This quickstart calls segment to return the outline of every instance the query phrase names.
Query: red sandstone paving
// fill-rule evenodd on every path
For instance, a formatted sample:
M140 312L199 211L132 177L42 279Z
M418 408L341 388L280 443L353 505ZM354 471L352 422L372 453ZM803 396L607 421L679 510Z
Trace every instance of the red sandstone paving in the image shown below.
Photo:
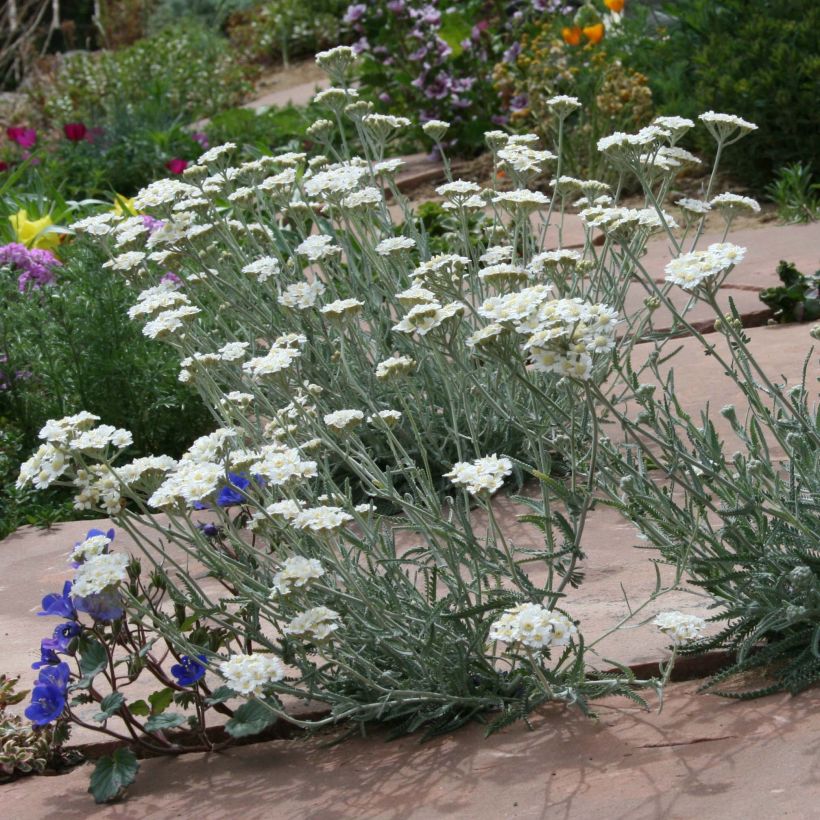
M439 818L583 820L601 815L616 820L752 820L773 818L814 819L820 791L820 742L817 735L820 690L814 689L797 697L775 696L743 704L696 693L693 683L670 685L662 712L646 711L613 698L597 703L598 721L588 720L576 709L555 705L534 715L532 732L519 723L485 740L482 727L474 724L423 744L415 736L387 743L383 731L327 747L328 735L245 746L214 755L197 754L142 761L140 774L125 803L96 808L86 793L89 765L59 777L28 778L0 787L0 809L13 820L39 820L58 812L62 818L196 818L215 820L232 817L286 820L435 820Z

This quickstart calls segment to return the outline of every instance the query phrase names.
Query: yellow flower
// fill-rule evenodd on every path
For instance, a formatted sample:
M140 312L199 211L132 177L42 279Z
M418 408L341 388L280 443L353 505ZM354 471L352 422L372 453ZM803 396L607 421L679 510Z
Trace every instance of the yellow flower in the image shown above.
M134 198L129 198L119 194L115 194L113 211L119 216L129 216L136 215L137 212L134 206Z
M49 215L33 220L29 218L27 210L23 209L8 218L15 233L17 241L29 248L44 249L51 249L60 244L60 235L53 232L43 232L54 224Z
M581 29L577 26L572 27L564 27L562 30L562 37L565 43L572 46L576 46L580 44L581 40Z
M617 14L621 13L623 11L625 4L625 0L603 0L605 6L611 11Z

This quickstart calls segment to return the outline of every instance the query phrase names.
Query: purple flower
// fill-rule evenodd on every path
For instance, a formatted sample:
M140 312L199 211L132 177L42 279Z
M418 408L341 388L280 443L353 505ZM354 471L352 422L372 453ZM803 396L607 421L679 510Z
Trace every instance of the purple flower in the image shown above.
M77 617L74 605L71 598L71 592L72 582L66 580L62 593L53 593L44 597L42 601L42 611L36 613L40 616L56 616L76 620Z
M25 711L25 716L36 725L42 726L52 722L61 716L66 705L67 689L70 677L70 671L67 663L62 663L42 668L32 691L32 701Z
M170 284L179 285L182 283L182 279L177 275L172 272L168 271L159 279L160 283L166 283Z
M429 49L426 45L423 45L408 55L408 59L415 62L423 60L427 54Z
M362 36L352 47L355 54L359 54L370 49L370 45L368 40L366 36Z
M146 214L141 215L143 224L152 234L159 229L164 226L165 222L162 220L158 219Z
M37 134L35 129L18 126L7 127L7 135L9 139L25 149L31 148L35 145L37 138Z
M190 137L196 142L206 151L209 147L209 140L207 134L204 132L193 132Z
M30 249L19 243L10 243L0 248L0 265L10 266L20 271L18 278L18 291L24 293L30 284L33 289L39 289L55 281L54 268L62 264L51 251L43 249Z
M451 82L449 77L445 74L441 74L423 88L426 98L440 100L448 96L451 89Z
M119 593L116 589L108 589L101 592L82 597L73 598L77 611L87 613L94 621L105 622L112 621L122 617L124 611Z
M520 111L526 108L528 104L528 94L521 94L517 95L510 100L510 110L514 112Z
M55 651L67 654L74 654L69 651L74 639L80 635L82 628L78 623L72 621L68 621L57 626L54 631L52 640Z
M210 522L206 523L200 522L196 524L197 529L203 533L208 538L215 538L222 534L222 528Z
M206 668L204 664L207 660L205 655L200 654L195 657L185 655L180 657L179 664L171 666L171 674L176 678L177 682L180 686L192 686L202 678L205 674Z
M60 663L54 639L49 638L42 639L40 648L41 656L40 660L32 664L32 669L39 669L44 666L55 665Z
M228 484L221 489L216 500L217 505L221 507L225 507L243 503L245 500L245 495L239 491L244 490L251 484L250 479L242 474L228 472Z
M357 22L364 16L367 11L367 6L364 4L351 4L347 9L342 21L351 24Z
M387 4L387 9L394 14L398 14L402 13L405 9L405 5L404 0L391 0Z
M521 51L521 46L520 42L516 41L503 53L502 60L506 63L513 63L519 55Z
M383 92L378 95L378 99L385 104L390 104L392 101L391 95L386 92Z

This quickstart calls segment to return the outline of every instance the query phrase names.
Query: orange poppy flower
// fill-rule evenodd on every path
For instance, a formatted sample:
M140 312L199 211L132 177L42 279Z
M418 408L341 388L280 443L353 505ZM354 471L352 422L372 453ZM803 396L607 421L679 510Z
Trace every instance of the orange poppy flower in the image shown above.
M581 28L577 26L570 27L564 27L562 30L562 37L565 43L572 46L576 46L580 45L582 32Z
M598 23L593 25L584 27L583 29L583 33L590 43L595 44L599 43L604 37L605 28L603 23Z
M606 7L611 11L618 14L622 12L624 8L625 4L625 0L603 0Z

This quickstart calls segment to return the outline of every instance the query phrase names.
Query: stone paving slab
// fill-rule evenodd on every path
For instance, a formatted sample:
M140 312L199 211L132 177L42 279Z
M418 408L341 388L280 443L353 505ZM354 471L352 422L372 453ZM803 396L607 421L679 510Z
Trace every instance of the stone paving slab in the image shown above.
M329 78L321 77L313 80L268 92L247 103L242 107L255 109L274 107L284 107L290 104L297 106L306 106L318 92L330 86Z
M621 820L749 820L775 818L814 819L820 793L820 745L816 734L820 691L815 688L797 697L775 696L751 702L735 702L695 693L693 683L670 685L662 712L644 710L615 698L596 703L597 722L583 717L576 708L553 706L534 715L532 732L519 723L485 739L482 727L475 724L422 744L416 736L387 743L382 730L329 747L326 736L250 745L211 755L199 754L141 761L141 772L123 804L96 808L87 794L88 765L62 776L24 779L0 787L0 806L5 816L19 820L38 820L58 814L63 818L199 818L206 820L241 817L245 820L437 820L444 817L477 820L585 820L598 816Z

